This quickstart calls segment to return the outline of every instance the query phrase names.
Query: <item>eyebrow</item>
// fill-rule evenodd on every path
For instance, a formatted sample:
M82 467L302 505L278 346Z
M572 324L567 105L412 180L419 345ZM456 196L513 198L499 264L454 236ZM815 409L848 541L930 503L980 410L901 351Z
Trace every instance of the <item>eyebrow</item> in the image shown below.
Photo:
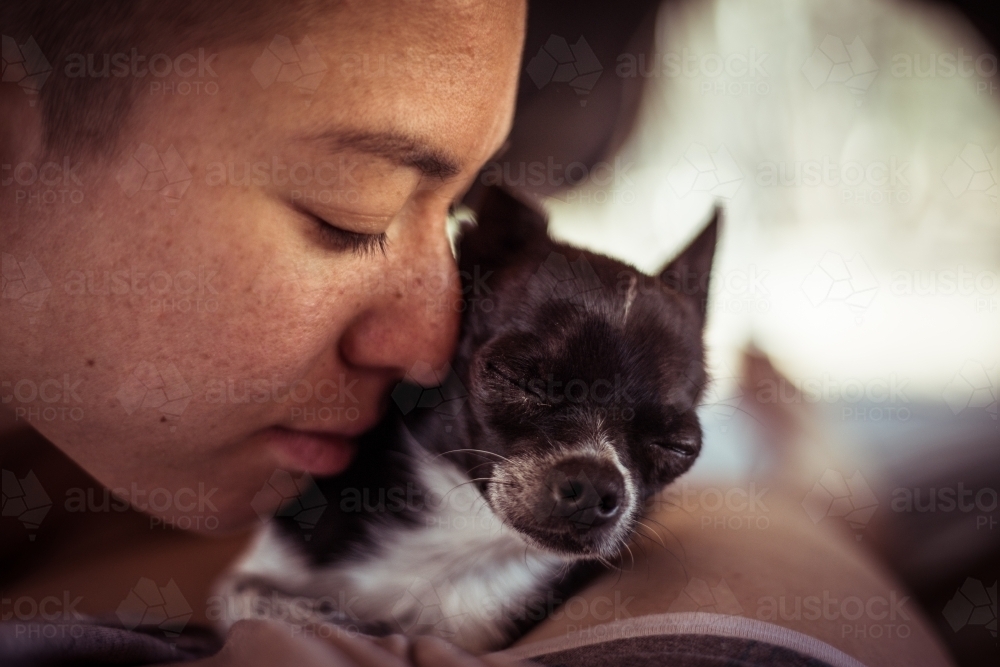
M402 166L416 169L423 175L443 180L456 176L462 171L459 160L412 137L392 132L380 132L344 131L332 130L318 135L315 139L324 142L333 150L352 149L381 157Z

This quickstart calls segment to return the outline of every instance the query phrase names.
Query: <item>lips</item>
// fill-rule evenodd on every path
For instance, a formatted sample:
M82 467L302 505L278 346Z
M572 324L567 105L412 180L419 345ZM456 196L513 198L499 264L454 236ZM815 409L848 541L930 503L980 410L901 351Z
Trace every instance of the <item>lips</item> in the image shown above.
M328 433L295 430L279 427L272 427L265 431L269 446L277 455L282 465L291 469L309 473L316 476L326 476L335 475L344 471L352 460L356 450L354 442L347 437Z

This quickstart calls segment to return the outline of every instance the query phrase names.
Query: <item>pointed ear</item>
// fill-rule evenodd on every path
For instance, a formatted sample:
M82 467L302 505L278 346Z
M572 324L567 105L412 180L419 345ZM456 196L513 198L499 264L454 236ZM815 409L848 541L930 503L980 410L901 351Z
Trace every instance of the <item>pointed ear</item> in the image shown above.
M522 201L499 187L491 186L476 193L471 207L476 211L477 225L463 234L460 248L461 262L493 263L528 246L547 241L547 220L544 214L533 206Z
M660 272L660 280L668 287L693 301L702 317L706 314L709 285L713 260L721 217L721 208L717 206L708 225L682 252Z

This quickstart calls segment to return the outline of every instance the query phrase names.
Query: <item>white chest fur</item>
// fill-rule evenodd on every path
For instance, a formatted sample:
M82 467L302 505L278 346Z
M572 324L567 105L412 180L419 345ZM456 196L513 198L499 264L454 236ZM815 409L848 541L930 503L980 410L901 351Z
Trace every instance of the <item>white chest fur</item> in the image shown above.
M420 526L377 526L373 528L374 551L324 568L309 567L305 558L271 524L263 529L254 544L219 590L227 603L226 624L245 617L274 616L277 608L287 621L299 623L330 621L351 625L383 624L392 631L410 635L436 634L470 650L485 650L501 646L509 636L511 618L523 617L529 607L544 608L544 594L539 596L567 561L529 546L516 532L502 524L470 480L448 461L423 455L418 467L422 485L428 492L418 513ZM265 581L270 589L281 592L281 603L271 591L266 604L259 604L260 589L252 586L237 591L241 581Z

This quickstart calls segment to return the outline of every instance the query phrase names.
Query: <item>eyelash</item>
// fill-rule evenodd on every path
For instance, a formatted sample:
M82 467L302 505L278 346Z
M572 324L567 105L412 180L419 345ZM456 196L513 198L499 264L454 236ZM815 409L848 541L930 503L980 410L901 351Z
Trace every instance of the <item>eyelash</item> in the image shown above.
M333 225L324 219L310 212L300 209L302 213L313 219L325 241L336 247L341 252L347 251L357 256L365 257L379 253L385 256L388 245L388 239L386 233L374 234L363 234L342 229ZM447 214L450 217L454 215L458 204L453 201L449 206Z
M317 224L320 232L324 239L339 251L344 252L350 252L356 256L365 257L379 253L385 256L388 244L388 239L385 233L375 234L364 234L345 230L331 224L327 221L312 213L307 213Z

